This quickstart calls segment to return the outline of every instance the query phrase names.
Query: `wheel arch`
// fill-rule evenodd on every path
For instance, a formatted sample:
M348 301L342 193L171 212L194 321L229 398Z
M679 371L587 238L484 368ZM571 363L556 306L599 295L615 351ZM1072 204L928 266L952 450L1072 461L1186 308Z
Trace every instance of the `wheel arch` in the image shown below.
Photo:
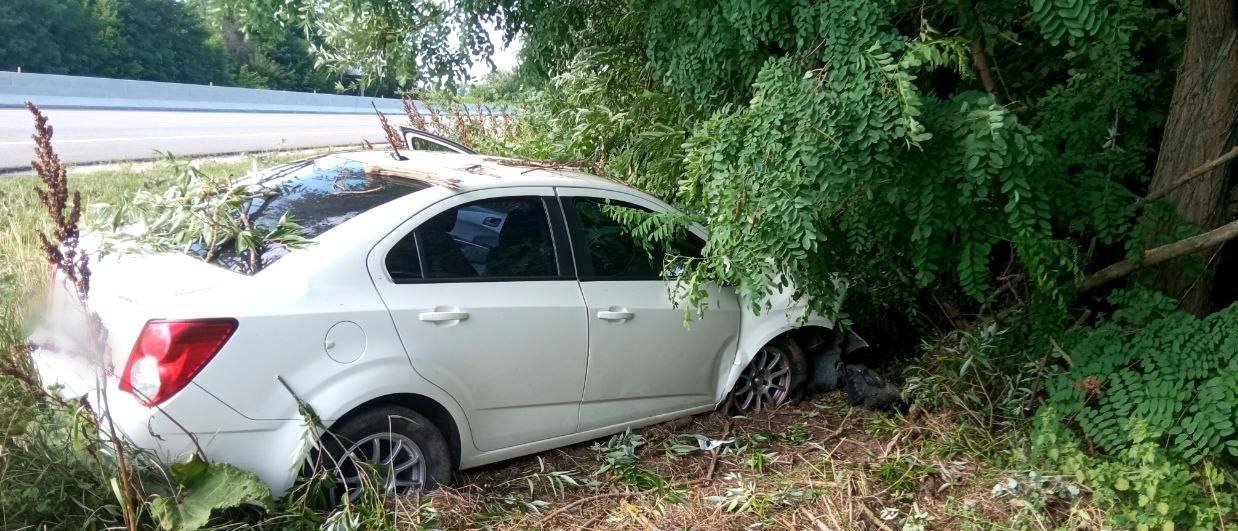
M461 458L461 434L455 419L447 408L434 399L421 394L409 393L394 393L373 398L355 406L335 420L329 428L342 423L364 412L383 407L395 406L408 408L426 417L444 436L447 440L452 459L453 468L458 470Z
M792 322L788 319L762 319L752 327L752 332L742 333L734 362L725 374L716 398L718 404L725 400L744 369L762 348L785 337L791 337L804 349L804 357L810 361L814 353L808 350L808 339L815 333L837 334L838 330L833 321L821 316L809 316L803 323ZM855 350L868 345L855 331L846 330L843 332L855 341L847 343Z

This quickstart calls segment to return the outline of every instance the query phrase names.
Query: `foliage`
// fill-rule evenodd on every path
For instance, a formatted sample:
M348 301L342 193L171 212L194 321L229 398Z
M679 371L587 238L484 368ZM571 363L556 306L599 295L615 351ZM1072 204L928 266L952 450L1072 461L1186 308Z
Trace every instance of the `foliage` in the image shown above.
M674 203L684 164L682 143L700 113L694 105L662 92L643 89L645 69L622 49L586 49L572 62L570 71L554 79L532 98L527 109L519 113L509 132L491 140L484 148L495 153L516 157L574 162L624 180Z
M1137 424L1142 425L1142 440L1158 443L1171 455L1195 464L1199 460L1238 457L1238 433L1234 424L1238 416L1238 304L1200 319L1176 309L1173 301L1160 294L1139 290L1114 293L1111 300L1119 309L1093 327L1066 335L1060 345L1070 369L1048 379L1049 401L1055 411L1077 424L1090 443L1111 454L1124 453L1133 442L1129 435Z
M1102 245L1126 244L1134 239L1134 192L1144 179L1172 78L1136 54L1161 53L1170 62L1176 57L1182 24L1158 5L1135 2L933 2L675 2L650 0L632 3L590 2L593 14L553 2L543 6L480 1L464 4L480 16L500 13L511 31L534 28L523 68L553 76L518 119L512 136L491 146L497 153L570 162L650 190L683 210L686 218L657 220L665 224L703 223L712 233L704 257L681 277L689 303L700 303L706 283L734 285L754 303L785 288L820 312L871 315L914 307L930 289L959 306L987 306L1012 293L1053 321L1073 296L1072 284L1088 264L1082 250L1096 235ZM974 41L1003 63L1003 84L996 94L977 93L971 46ZM1024 25L1029 15L1045 24Z
M454 88L467 79L468 66L475 59L487 60L493 49L480 19L462 14L454 4L425 0L393 2L382 0L347 0L335 2L268 0L204 0L214 9L220 10L250 33L269 34L283 32L290 27L299 29L310 42L318 65L338 75L354 75L362 87L383 86L432 88L439 87Z
M250 505L269 509L273 505L269 487L252 473L244 472L232 465L224 463L208 463L195 454L186 462L174 464L169 467L173 479L182 487L183 491L174 497L157 496L149 503L152 514L163 530L174 530L196 531L206 525L212 513L216 511Z
M171 0L101 0L90 2L72 0L18 1L0 4L0 68L10 69L20 66L27 71L205 84L209 82L224 83L229 81L226 69L226 57L221 48L208 42L209 34L195 14L184 3Z
M493 72L468 87L464 92L462 99L469 102L476 103L491 104L521 102L526 99L526 94L532 90L531 82L523 72L518 70L504 72L500 71Z
M1037 456L1050 462L1090 491L1093 501L1105 509L1110 524L1125 529L1214 529L1222 527L1221 523L1232 519L1238 503L1234 489L1235 478L1232 473L1207 461L1200 467L1193 469L1183 462L1172 458L1159 444L1160 437L1150 434L1147 424L1141 421L1132 423L1122 450L1116 452L1113 459L1097 458L1084 451L1082 441L1061 424L1060 413L1051 406L1038 411L1033 447Z
M299 28L283 27L264 32L243 33L226 11L216 8L207 0L184 2L169 0L102 0L85 2L78 0L14 0L0 4L0 69L10 70L19 67L28 72L82 75L174 82L309 91L334 91L340 74L317 68L317 59L310 53L314 43Z
M655 473L643 470L639 465L638 449L647 443L642 435L634 433L629 429L609 438L605 444L595 443L591 448L603 464L595 471L594 475L608 475L611 480L624 485L628 485L640 489L661 489L667 486L666 480Z
M963 413L977 426L987 431L999 432L1017 429L1024 425L1026 409L1031 401L1039 371L1045 370L1010 341L1009 331L999 328L998 323L986 323L970 331L956 330L937 340L925 343L923 357L903 369L903 396L914 397L913 409L949 409Z
M89 72L96 60L93 36L99 32L98 24L83 7L80 1L72 0L11 0L0 4L0 69L11 70L21 66L26 71L54 73L76 73Z
M97 449L101 443L87 412L79 408L60 408L47 403L26 404L32 397L25 393L25 389L6 377L0 384L0 391L9 405L3 412L4 429L0 434L4 444L0 459L3 473L0 477L0 485L6 492L0 500L5 526L21 527L18 523L37 523L51 527L75 528L116 526L122 523L122 510L110 485L115 476L116 460Z
M207 0L193 0L188 3L211 31L210 44L226 51L231 82L240 86L259 88L304 91L334 91L339 77L323 69L316 68L316 59L311 53L311 41L307 39L303 31L290 27L264 32L244 32L237 21L230 17L228 12L217 8Z

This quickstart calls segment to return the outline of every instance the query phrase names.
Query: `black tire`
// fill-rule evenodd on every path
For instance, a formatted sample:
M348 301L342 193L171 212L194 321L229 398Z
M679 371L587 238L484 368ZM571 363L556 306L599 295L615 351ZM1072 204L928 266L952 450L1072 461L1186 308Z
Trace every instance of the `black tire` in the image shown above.
M729 393L727 403L728 413L746 413L758 411L766 407L782 405L799 399L804 384L808 379L808 365L802 349L794 339L788 335L783 335L767 343L749 363ZM766 381L760 378L753 380L764 355L776 355L785 360L785 364L789 372L785 382L779 382L780 386L786 386L786 393L777 393L776 396L766 395L752 399L747 396L749 385L763 385Z
M408 408L399 406L383 406L351 416L331 428L323 437L321 445L325 459L320 460L336 474L336 485L329 500L334 504L342 503L344 493L355 499L358 494L345 478L357 477L360 469L350 457L349 450L371 465L374 461L364 457L372 450L376 450L380 462L389 456L393 461L386 470L388 477L380 478L384 482L390 479L390 484L382 485L389 493L404 494L417 490L428 491L451 481L453 462L446 439L437 427L422 415ZM411 442L425 469L413 472L421 486L405 485L395 480L404 477L404 471L396 469L401 463L395 461L404 460L403 453L409 449L405 441ZM416 469L419 465L413 464L409 468ZM414 460L410 455L405 462Z

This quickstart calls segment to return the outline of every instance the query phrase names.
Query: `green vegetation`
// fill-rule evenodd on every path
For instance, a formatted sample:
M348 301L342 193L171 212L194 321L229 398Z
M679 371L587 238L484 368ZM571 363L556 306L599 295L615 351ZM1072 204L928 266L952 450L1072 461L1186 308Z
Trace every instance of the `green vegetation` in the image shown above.
M0 68L11 70L19 67L31 72L84 75L204 84L210 82L228 84L227 60L221 48L207 44L210 35L200 20L184 3L167 0L16 0L0 5Z
M466 477L478 489L446 490L425 500L387 500L399 510L386 514L381 499L329 516L283 500L263 515L215 514L212 524L329 526L523 528L565 524L642 528L839 525L863 519L868 527L986 529L1224 529L1238 518L1238 314L1234 243L1238 181L1223 158L1236 138L1233 117L1238 76L1233 65L1234 6L1226 0L963 0L909 1L651 0L400 2L369 0L205 2L248 36L300 30L324 65L358 65L365 84L450 88L470 59L487 53L483 22L524 37L523 65L477 93L520 100L524 109L503 126L436 115L429 121L480 151L576 167L641 186L681 208L683 216L618 215L653 246L693 222L712 231L703 259L676 262L688 311L703 311L700 287L716 282L735 286L759 307L762 296L788 288L811 307L839 318L899 361L910 412L888 416L840 414L838 401L809 404L730 427L696 426L689 435L648 429L579 449L558 466L526 461ZM106 487L116 469L44 450L11 470L59 467L41 503L29 496L21 521L118 522L65 506L116 507ZM41 269L27 225L37 218L17 212L0 257L14 296L36 287ZM32 426L41 438L18 448L49 448L74 431L61 410L26 401L7 426ZM4 303L5 348L21 341L18 302ZM29 193L2 200L30 209ZM558 509L586 508L579 522Z
M19 67L28 72L79 75L200 84L209 84L306 91L334 91L344 78L336 71L317 69L311 51L312 44L303 33L291 28L262 33L243 33L230 13L217 9L204 0L13 0L0 4L0 69L13 70ZM398 87L383 87L389 95Z

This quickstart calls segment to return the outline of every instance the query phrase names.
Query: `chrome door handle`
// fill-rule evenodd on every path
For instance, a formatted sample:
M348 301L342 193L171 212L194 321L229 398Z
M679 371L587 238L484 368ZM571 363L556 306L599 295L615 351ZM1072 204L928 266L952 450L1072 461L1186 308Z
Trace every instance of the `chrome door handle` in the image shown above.
M425 322L433 322L458 321L468 319L470 313L462 311L431 311L427 312L423 312L419 314L419 320Z
M611 321L624 321L632 319L635 315L629 311L603 310L597 311L597 316L599 319Z

